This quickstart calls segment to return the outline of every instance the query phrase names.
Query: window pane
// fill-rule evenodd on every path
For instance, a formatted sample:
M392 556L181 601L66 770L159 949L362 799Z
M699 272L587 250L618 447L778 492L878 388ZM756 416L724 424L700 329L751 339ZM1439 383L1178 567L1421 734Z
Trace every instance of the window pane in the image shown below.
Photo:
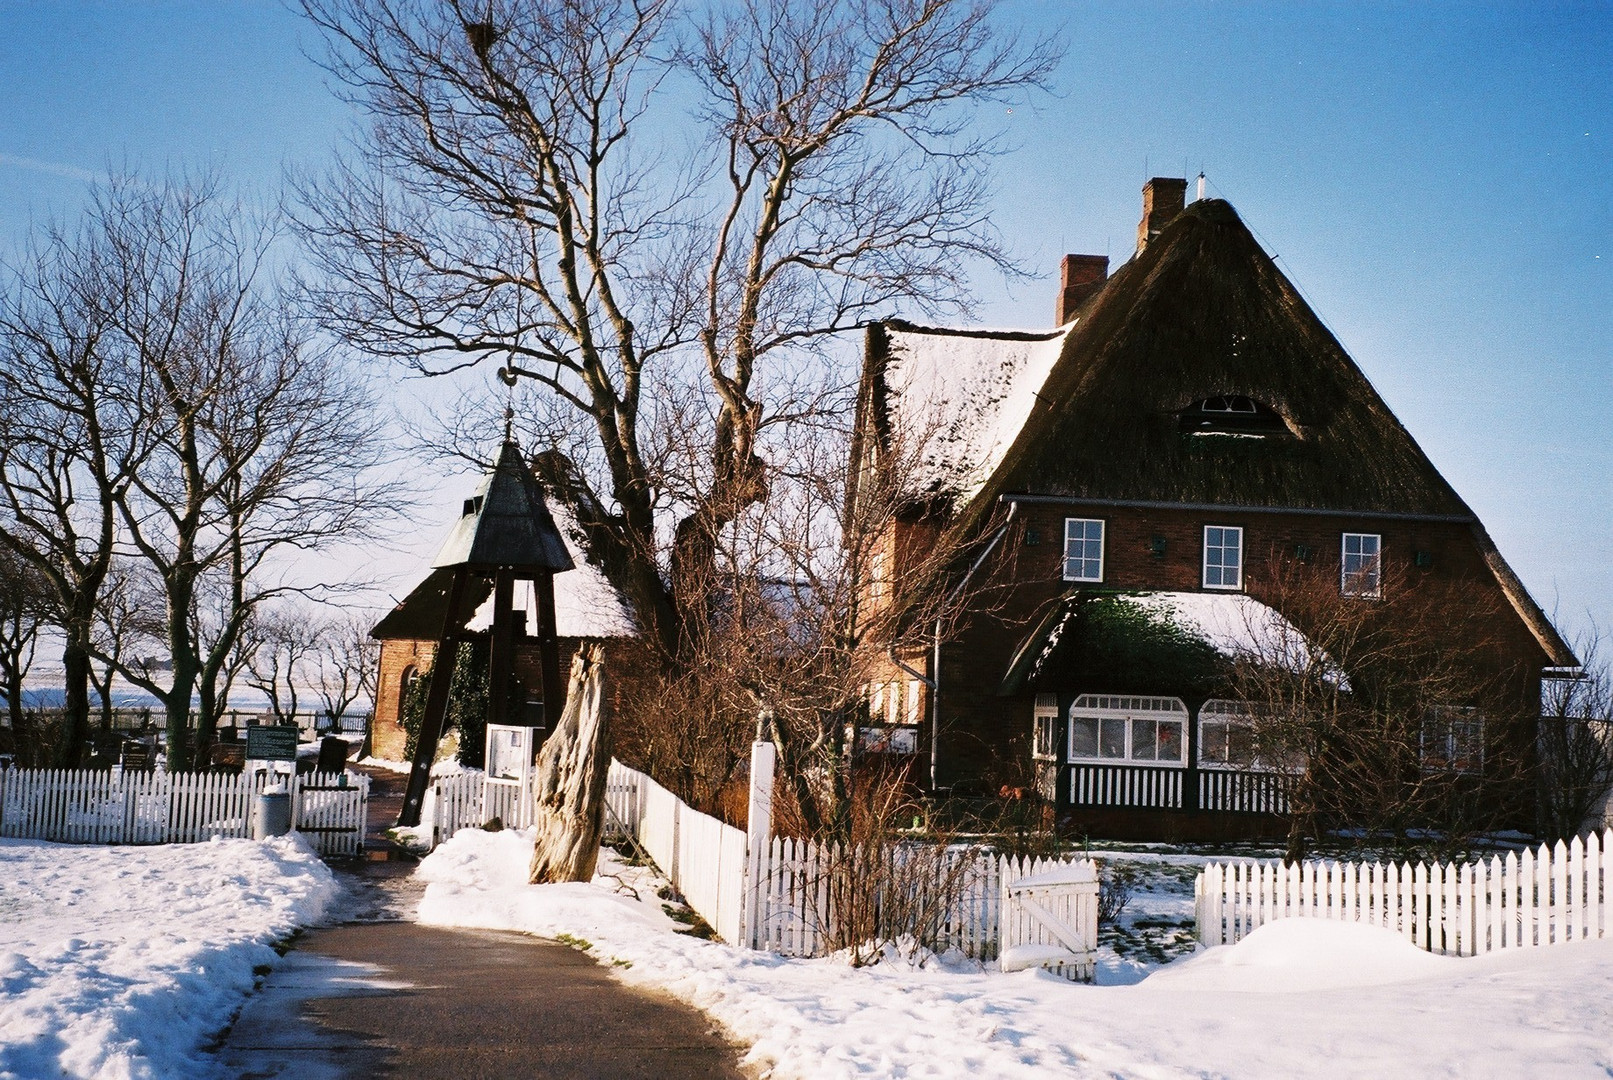
M1105 719L1101 722L1100 739L1101 737L1100 757L1122 759L1126 757L1125 739L1125 721L1118 719Z
M1151 761L1156 759L1155 731L1156 723L1151 720L1135 719L1131 721L1132 727L1132 757L1137 760Z
M1069 741L1071 758L1089 758L1098 756L1098 735L1099 721L1094 718L1075 717L1071 719Z
M1065 521L1065 558L1063 574L1066 580L1100 581L1102 577L1103 520L1099 519L1086 519L1070 518Z
M1227 724L1223 721L1202 721L1200 727L1200 761L1206 764L1226 764Z
M1229 725L1227 763L1246 766L1254 764L1254 741L1252 725L1239 723Z
M1157 745L1157 759L1161 761L1181 761L1183 754L1183 725L1178 722L1162 722L1158 722Z

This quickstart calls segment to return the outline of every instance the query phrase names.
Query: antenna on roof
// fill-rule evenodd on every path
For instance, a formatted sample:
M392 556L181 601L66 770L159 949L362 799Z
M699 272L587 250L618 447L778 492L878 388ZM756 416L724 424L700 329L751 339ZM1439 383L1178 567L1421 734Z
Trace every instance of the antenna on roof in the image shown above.
M1197 178L1196 193L1196 201L1202 201L1205 197L1206 179L1205 174L1202 169Z

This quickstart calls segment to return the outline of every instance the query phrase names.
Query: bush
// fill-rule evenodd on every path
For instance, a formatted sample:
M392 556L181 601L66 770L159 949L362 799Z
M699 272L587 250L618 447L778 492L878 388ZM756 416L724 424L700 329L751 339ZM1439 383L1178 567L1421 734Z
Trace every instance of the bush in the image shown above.
M1099 867L1098 921L1102 924L1112 924L1117 920L1129 903L1135 889L1136 871L1132 867L1105 861Z

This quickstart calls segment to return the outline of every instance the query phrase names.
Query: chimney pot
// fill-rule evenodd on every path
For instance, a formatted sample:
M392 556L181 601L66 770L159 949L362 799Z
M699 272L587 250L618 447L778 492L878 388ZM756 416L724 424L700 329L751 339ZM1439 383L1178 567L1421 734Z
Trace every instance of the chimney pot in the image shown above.
M1069 254L1063 258L1061 274L1061 290L1056 304L1055 325L1063 326L1073 318L1078 307L1104 284L1107 279L1109 256Z
M1187 183L1185 178L1154 177L1143 186L1143 215L1138 227L1137 253L1141 254L1147 246L1184 208Z

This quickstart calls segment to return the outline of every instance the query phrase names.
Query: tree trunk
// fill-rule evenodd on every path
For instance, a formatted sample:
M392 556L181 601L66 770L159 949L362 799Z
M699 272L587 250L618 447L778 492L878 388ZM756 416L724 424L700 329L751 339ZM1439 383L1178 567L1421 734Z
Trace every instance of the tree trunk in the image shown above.
M57 765L62 768L75 769L82 764L87 743L89 722L89 689L91 662L89 651L79 641L69 640L63 652L64 684L64 704L63 729L57 753Z
M603 828L606 777L609 765L609 708L605 699L601 649L595 644L581 649L573 662L566 705L558 726L545 743L538 760L534 813L536 840L528 879L534 884L587 881L594 875Z

